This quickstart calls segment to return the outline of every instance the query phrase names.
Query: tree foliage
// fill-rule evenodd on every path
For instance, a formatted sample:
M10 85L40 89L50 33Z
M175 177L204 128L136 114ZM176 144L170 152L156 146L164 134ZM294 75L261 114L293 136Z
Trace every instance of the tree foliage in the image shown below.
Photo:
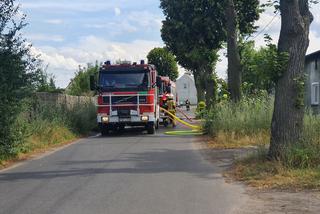
M17 118L22 109L23 99L30 94L34 88L36 77L35 73L37 61L30 53L30 46L26 45L25 40L21 37L19 33L26 25L25 20L25 16L19 19L19 8L15 6L13 0L4 0L0 2L0 128L0 156L11 156L17 153L15 149L15 145L21 143L23 139L21 134L22 130L18 127L15 126Z
M159 75L164 76L169 76L171 80L176 81L177 78L179 74L178 71L178 66L174 55L165 48L154 48L148 53L147 57L150 64L154 64L155 65Z
M207 89L201 83L203 78L207 79L208 75L213 73L215 65L217 61L217 50L222 48L227 39L226 24L225 8L226 6L225 1L219 0L161 0L161 7L166 18L163 22L163 26L161 32L162 38L168 48L176 57L179 64L185 68L192 71L196 80L198 94ZM255 30L254 21L258 19L260 10L259 9L259 0L250 1L248 0L237 0L235 5L237 10L237 25L241 34L250 34Z
M90 89L90 76L93 75L97 76L98 74L99 66L97 62L94 66L90 64L88 64L87 68L83 68L79 67L79 69L75 74L75 76L71 81L69 85L66 90L67 94L75 96L91 96L92 94L91 90Z
M243 68L243 72L242 74L244 93L252 94L264 90L270 93L274 91L276 82L282 75L283 67L285 67L287 62L287 55L284 53L279 53L276 45L272 44L272 40L269 36L265 36L267 45L257 50L256 51L254 41L244 42L240 43L240 49Z
M65 90L56 87L55 78L56 77L52 74L48 74L47 71L46 72L48 66L45 68L38 68L36 72L37 78L36 84L35 87L37 92L42 92L57 93L61 93Z

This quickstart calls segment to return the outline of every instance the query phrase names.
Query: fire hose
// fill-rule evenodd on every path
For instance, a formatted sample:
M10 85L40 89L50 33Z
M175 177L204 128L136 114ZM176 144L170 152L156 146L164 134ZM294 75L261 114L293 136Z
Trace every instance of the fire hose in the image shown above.
M171 118L184 125L192 129L193 130L188 130L170 131L164 133L167 135L184 135L182 136L191 135L203 135L204 133L201 126L199 126L193 125L182 120L173 114L169 111L165 109L160 107L160 110L168 114Z

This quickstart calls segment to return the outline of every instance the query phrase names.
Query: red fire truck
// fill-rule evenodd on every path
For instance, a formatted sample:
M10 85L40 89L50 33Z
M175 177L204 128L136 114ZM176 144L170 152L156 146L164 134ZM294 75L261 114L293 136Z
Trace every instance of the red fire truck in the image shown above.
M149 134L153 134L158 127L159 121L159 107L158 100L157 77L157 72L154 66L146 64L142 59L140 64L134 63L133 64L129 63L115 65L111 65L110 61L105 62L104 64L100 69L97 82L92 76L90 80L91 89L98 91L97 102L97 120L102 134L105 135L109 133L109 131L118 131L122 130L127 126L141 126L145 128Z
M175 102L178 103L178 98L176 90L176 84L168 77L159 76L158 78L159 96L159 103L160 107L166 109L166 103L169 97L172 97ZM169 122L169 117L165 112L161 111L160 112L160 122L166 127L168 126Z

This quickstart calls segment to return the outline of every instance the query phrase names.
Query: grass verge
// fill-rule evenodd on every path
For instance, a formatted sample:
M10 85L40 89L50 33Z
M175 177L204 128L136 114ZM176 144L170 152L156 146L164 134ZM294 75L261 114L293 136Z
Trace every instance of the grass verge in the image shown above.
M258 133L256 133L244 135L233 132L230 133L222 131L219 131L215 137L207 139L207 147L211 149L234 149L248 147L256 147L266 145L270 142L270 135L268 131L262 131Z
M12 147L0 147L0 169L5 168L18 161L25 160L34 155L40 153L45 152L49 150L75 141L75 140L88 135L93 130L96 128L96 109L94 105L90 103L75 107L71 109L60 105L50 105L36 101L36 105L26 105L26 111L20 115L15 125L19 130L20 137Z
M208 112L206 119L205 127L211 138L207 142L207 147L214 149L237 149L255 146L259 150L254 154L242 159L236 161L232 170L226 174L236 180L243 181L252 186L259 188L271 188L297 190L304 189L313 189L320 190L320 115L315 115L311 112L306 112L304 122L303 138L300 143L286 147L280 162L267 160L267 153L266 149L270 141L270 128L273 109L273 98L267 95L263 95L259 97L246 97L238 103L226 102L221 102Z
M259 189L272 189L291 190L296 191L308 189L316 190L320 190L320 167L312 168L294 168L286 166L281 162L275 161L271 161L267 160L266 155L266 150L263 152L258 152L240 160L237 160L232 168L225 175L230 178L240 181L244 182L249 185L255 187Z

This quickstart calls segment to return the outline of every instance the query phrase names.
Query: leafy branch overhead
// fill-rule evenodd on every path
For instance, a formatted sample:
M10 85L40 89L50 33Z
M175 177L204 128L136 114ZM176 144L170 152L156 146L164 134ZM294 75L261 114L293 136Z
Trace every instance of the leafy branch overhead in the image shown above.
M147 57L149 63L155 65L157 69L159 75L163 76L167 76L174 81L178 78L179 73L178 72L178 66L174 55L165 48L154 48L149 52Z

